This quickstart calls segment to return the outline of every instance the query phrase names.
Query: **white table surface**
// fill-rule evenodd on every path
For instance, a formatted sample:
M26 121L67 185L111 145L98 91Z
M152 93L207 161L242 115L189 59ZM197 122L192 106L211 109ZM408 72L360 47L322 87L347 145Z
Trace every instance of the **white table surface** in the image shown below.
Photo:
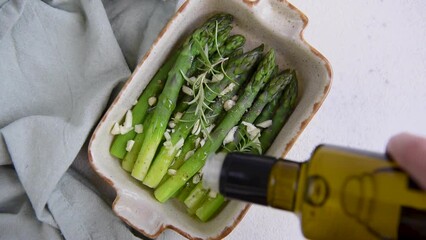
M289 153L288 158L300 161L308 159L313 148L321 143L328 143L380 152L384 151L388 140L392 135L406 131L426 136L426 0L366 0L356 1L328 0L324 1L312 0L291 0L290 2L307 15L309 22L304 35L307 41L323 54L330 62L334 72L333 81L328 97ZM263 239L303 239L298 219L295 215L267 207L252 206L243 220L227 238L232 240ZM182 239L181 236L171 231L166 231L158 239Z

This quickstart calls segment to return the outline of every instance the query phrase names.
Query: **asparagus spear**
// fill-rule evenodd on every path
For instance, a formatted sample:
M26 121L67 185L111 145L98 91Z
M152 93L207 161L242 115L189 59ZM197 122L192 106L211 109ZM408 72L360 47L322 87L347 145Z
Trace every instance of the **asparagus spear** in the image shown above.
M184 43L182 50L177 59L174 66L169 72L167 80L156 107L149 125L146 130L146 135L137 158L134 168L132 172L132 176L139 180L143 180L149 168L168 123L170 117L176 105L177 98L180 90L184 82L184 78L181 73L186 73L190 67L195 56L201 52L206 45L208 49L212 48L216 43L222 45L224 40L228 35L230 30L229 27L232 20L232 16L227 14L219 14L209 20L200 28L193 33L191 38ZM217 29L226 31L221 31L218 36L211 37Z
M241 78L240 81L236 81L236 86L229 92L222 96L220 101L216 101L211 108L207 112L207 119L209 124L213 124L216 120L223 109L223 105L222 101L225 99L231 99L240 88L245 78ZM182 147L180 155L176 156L172 164L169 168L176 170L182 165L185 160L186 155L191 151L194 151L196 147L196 142L199 137L198 135L190 135L185 141L184 146ZM232 53L229 57L231 59L243 54L243 49L238 49ZM168 179L170 175L165 175L161 181L160 184ZM263 48L263 44L256 49L262 52ZM250 75L250 72L247 72L247 75Z
M223 59L227 58L229 56L236 50L243 46L245 42L245 37L241 35L233 35L228 38L225 42L219 49L219 51L214 53L212 57L211 63L216 63ZM188 70L187 75L189 77L195 76L198 71L203 67L203 62L202 58L198 57L199 58L195 59L190 69ZM191 100L191 96L184 94L179 101L181 103L176 107L175 112L184 112L189 105L188 104ZM214 68L216 69L220 68L220 65L218 65Z
M271 73L271 78L275 78L279 73L279 68L277 64L274 69L272 75Z
M213 124L218 118L220 114L224 111L223 106L223 102L232 98L240 88L243 84L246 78L240 78L235 81L236 86L230 91L224 95L220 96L220 100L215 101L209 110L208 108L206 115L209 124ZM188 152L196 150L196 147L195 147L198 136L196 135L190 135L185 141L184 146L182 147L180 155L174 158L172 165L168 168L176 170L184 163L186 156ZM240 48L235 51L229 55L229 59L236 58L243 54L243 50ZM260 58L260 54L263 50L264 45L260 45L260 46L250 52L260 51L258 58ZM169 175L165 175L159 184L161 184L166 181L169 177ZM247 76L251 75L251 71L247 71ZM275 72L277 69L277 65L273 71ZM229 62L234 62L230 60ZM245 54L251 54L250 53Z
M191 215L195 214L198 209L204 205L207 201L207 200L211 198L210 194L211 194L210 190L204 188L201 182L196 186L200 185L200 189L195 189L189 193L187 197L184 201L184 203L187 207L187 212L191 214Z
M293 76L292 72L290 70L286 70L275 77L270 81L261 94L260 93L253 105L247 113L242 117L242 121L249 123L253 123L256 119L262 112L265 106L277 95L288 85ZM247 126L240 125L234 136L234 141L226 145L226 149L229 151L234 151L237 147L237 146L241 139L244 130L242 129Z
M250 123L253 123L255 119L259 116L262 111L267 103L269 102L282 92L285 87L288 83L291 76L290 75L288 70L280 74L277 74L278 69L276 65L273 73L272 73L271 80L260 95L256 99L252 107L246 112L242 118L242 121ZM199 204L201 210L197 210L198 215L199 215L205 220L210 218L215 212L215 210L218 210L224 202L224 199L222 195L218 195L215 197L207 197L207 200L203 204ZM230 143L226 146L226 150L231 151L235 150L245 127L240 125L238 129L235 134L234 141ZM206 197L196 192L198 194L190 194L188 198L189 198L194 202L199 202ZM193 210L194 206L191 207Z
M190 135L185 141L184 145L181 150L182 150L180 155L176 157L172 164L169 168L177 170L183 163L185 159L186 154L190 151L195 149L196 142L199 137L198 135ZM218 112L223 110L222 101L218 101L213 104L212 109L207 111L207 117L209 124L213 124L216 120L219 115ZM244 81L236 81L236 85L233 90L222 96L221 95L221 99L231 99L240 88ZM232 53L229 57L230 59L238 56L244 53L242 49L238 49ZM167 174L162 180L163 181L167 180L168 176ZM258 49L260 52L263 48L262 45ZM241 80L245 80L242 77ZM217 105L216 107L216 103L220 103ZM248 71L248 75L250 75L249 73Z
M181 202L185 202L184 201L188 196L193 189L197 185L193 183L192 179L190 179L190 180L186 182L179 193L176 198Z
M145 137L145 132L141 132L143 133L138 133L134 139L134 144L130 152L127 152L122 162L122 168L127 171L130 172L132 171L133 167L139 152L141 146ZM152 117L152 114L146 114L148 115L145 119L142 125L143 127L149 125L149 122Z
M180 155L175 157L175 161L173 162L169 168L177 170L183 163L188 156L188 154L189 152L194 150L197 146L196 145L197 139L200 137L197 135L190 134L192 135L188 136L181 150L181 151Z
M262 131L262 135L259 139L261 143L262 149L267 150L286 122L293 111L296 105L297 96L298 92L298 82L296 76L295 71L291 71L291 79L289 84L284 91L283 95L282 95L276 112L272 119L272 125L266 129Z
M245 54L230 60L230 61L225 70L227 77L222 80L211 85L211 91L206 92L205 97L206 98L205 102L211 102L219 93L223 89L229 84L236 84L230 81L238 83L244 82L247 78L250 71L255 65L257 63L263 49L263 45ZM165 174L172 161L179 149L168 145L161 148L154 161L143 182L146 185L153 188L158 185ZM175 146L181 139L185 139L191 131L191 129L196 121L200 122L195 113L197 106L193 104L184 115L179 123L175 127L175 132L171 134L171 138L170 141L172 146Z
M216 51L209 61L213 64L218 62L222 59L226 58L230 55L236 50L243 46L246 40L244 36L240 35L233 35L226 39L226 40L224 44L219 49L219 51ZM203 69L206 64L203 59L204 58L198 57L194 62L191 67L188 71L188 76L193 76L202 69ZM216 66L216 69L220 67L221 66Z
M257 117L255 121L255 125L259 123L261 123L268 120L271 120L276 110L280 99L283 93L283 92L278 93L280 94L275 95L273 99L267 104L261 114Z
M223 195L219 194L217 196L213 198L211 197L207 198L203 204L196 210L196 215L201 221L205 222L212 218L217 211L222 207L226 200L225 199Z
M139 124L143 122L147 111L149 107L148 99L152 97L157 97L163 88L168 73L173 66L176 60L180 53L180 49L173 54L173 55L169 57L161 68L157 72L148 84L143 92L139 98L137 103L132 109L132 126ZM114 139L112 144L110 148L110 154L122 160L126 153L126 147L127 141L135 138L136 133L133 131L129 131L128 133L121 135L117 135Z
M179 155L176 155L169 168L169 169L176 170L182 165L187 158L189 158L189 151L193 153L196 148L196 142L199 137L198 135L189 135L185 141L185 142L183 146L180 151ZM166 181L170 176L171 175L166 174L161 180L159 184L159 185Z
M290 70L286 70L272 78L272 79L264 90L257 98L255 102L248 112L243 116L242 121L252 123L259 118L258 115L266 111L265 106L268 102L272 101L282 94L283 90L289 83L292 78L292 73ZM197 209L196 214L198 218L203 221L209 220L221 207L225 202L225 198L219 194L215 197L208 197L206 201ZM234 151L240 141L241 135L243 131L242 127L246 126L240 126L235 134L234 141L226 146L226 151ZM274 70L277 71L277 66ZM269 118L265 120L269 120Z
M206 116L208 120L212 123L216 121L219 122L221 121L221 113L222 115L225 111L223 106L225 102L232 99L237 93L240 89L241 85L245 83L237 81L235 82L236 86L233 88L227 93L218 97L220 98L216 100L213 104L209 106L209 108L206 113ZM236 51L232 54L233 56L231 57L236 57L243 53ZM258 47L258 48L263 50L264 45L263 44ZM246 73L249 75L250 77L252 73L251 71Z
M237 57L243 54L244 52L242 48L239 48L237 49L230 54L228 55L228 59L236 58ZM227 61L228 64L230 61ZM261 44L260 46L262 46Z
M271 49L262 60L259 65L257 70L245 88L244 92L234 107L230 109L225 117L219 125L212 132L204 145L196 151L194 155L183 164L176 173L154 191L154 195L160 202L164 202L170 198L173 194L183 186L187 180L200 170L204 164L207 156L213 153L220 148L222 142L226 135L239 121L245 112L252 104L257 94L264 85L269 79L272 72L275 66L275 52Z
M184 201L184 205L185 204L187 208L192 209L196 209L202 202L208 191L206 191L208 190L203 188L202 182L199 182L195 187L190 193Z

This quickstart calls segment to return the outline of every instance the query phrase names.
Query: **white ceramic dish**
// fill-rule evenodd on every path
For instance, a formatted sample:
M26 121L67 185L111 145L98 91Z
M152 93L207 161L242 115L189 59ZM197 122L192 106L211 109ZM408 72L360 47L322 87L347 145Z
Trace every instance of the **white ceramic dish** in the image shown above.
M231 201L220 214L207 223L203 223L188 215L183 207L179 203L172 200L163 205L155 200L150 190L131 177L128 173L121 169L119 161L109 154L109 149L113 136L109 133L112 125L122 117L141 93L150 79L172 50L196 27L213 14L219 12L231 13L235 18L235 26L233 32L243 33L247 40L246 47L249 49L262 43L277 50L277 61L282 69L289 67L296 68L300 88L298 104L290 119L284 127L268 152L271 156L284 156L318 109L328 93L331 82L331 68L327 60L317 51L303 40L303 30L307 24L307 18L298 10L286 1L270 0L190 0L185 2L159 35L152 47L138 66L102 119L92 136L89 146L89 161L94 170L118 192L112 207L114 212L125 222L145 235L154 238L167 228L172 229L188 238L195 239L220 239L229 234L242 218L248 209L249 205L235 201Z

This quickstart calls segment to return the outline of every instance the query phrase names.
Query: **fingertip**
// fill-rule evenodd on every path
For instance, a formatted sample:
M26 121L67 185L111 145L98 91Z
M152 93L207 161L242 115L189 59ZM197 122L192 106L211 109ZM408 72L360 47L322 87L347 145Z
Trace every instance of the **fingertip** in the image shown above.
M400 133L396 135L392 136L388 142L386 149L387 153L391 156L391 158L395 160L398 159L402 158L401 154L403 154L407 140L408 139L410 138L411 134L404 132L405 133Z
M392 137L389 141L387 147L387 152L390 158L397 162L400 167L409 173L414 180L424 189L426 189L426 174L425 176L426 168L426 138L418 136L408 133L401 133Z
M426 157L426 139L422 137L417 136L410 133L405 132L396 135L391 138L388 143L387 147L387 151L390 156L396 161L401 164L407 163L414 159L418 159L421 157Z

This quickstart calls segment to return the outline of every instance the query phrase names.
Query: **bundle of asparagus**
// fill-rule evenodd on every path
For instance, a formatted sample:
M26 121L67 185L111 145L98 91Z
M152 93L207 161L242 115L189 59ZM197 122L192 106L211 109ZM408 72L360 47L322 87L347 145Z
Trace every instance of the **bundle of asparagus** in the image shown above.
M218 151L243 151L261 154L267 150L285 123L295 107L298 89L295 71L287 70L280 72L275 62L275 53L272 48L263 56L263 45L244 53L242 49L246 39L241 35L230 35L232 27L232 16L228 14L217 14L205 22L200 28L196 29L180 48L168 58L149 83L132 109L127 112L121 124L116 123L111 132L116 135L110 149L112 155L122 160L122 168L145 185L154 189L154 196L161 203L175 197L186 205L189 214L195 214L201 221L206 221L219 212L226 202L223 196L203 187L201 170L208 156Z

